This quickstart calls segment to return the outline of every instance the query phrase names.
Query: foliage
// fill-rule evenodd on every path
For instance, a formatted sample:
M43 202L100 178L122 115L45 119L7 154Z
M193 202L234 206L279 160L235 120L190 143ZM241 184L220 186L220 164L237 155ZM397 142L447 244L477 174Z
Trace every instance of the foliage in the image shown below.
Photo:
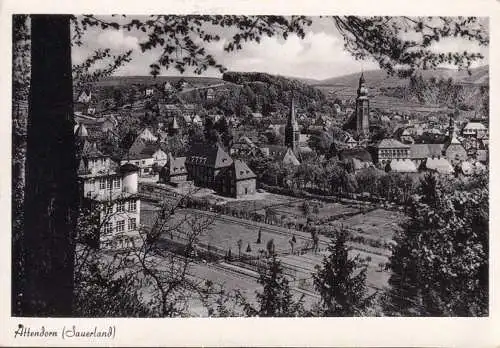
M160 56L150 66L152 75L157 76L162 68L168 69L172 67L181 72L185 71L187 67L193 67L195 73L199 74L209 67L217 68L220 72L224 72L225 68L216 62L215 58L204 49L204 43L217 42L222 39L215 31L209 30L217 27L238 28L237 32L226 43L224 50L228 52L241 49L244 43L254 41L259 43L263 36L281 36L286 39L292 32L301 37L305 37L304 26L310 25L311 21L303 16L293 16L289 18L278 16L232 16L188 15L184 16L168 15L152 15L146 20L133 19L120 23L116 21L108 21L92 15L85 15L81 17L75 17L73 22L75 29L74 41L80 44L85 31L90 27L99 27L103 29L108 29L134 31L145 34L139 44L143 52L159 47L161 51Z
M390 267L393 272L389 282L392 288L390 292L390 304L386 310L389 314L447 316L476 316L488 315L488 188L483 180L483 186L466 191L459 190L447 192L439 179L429 175L423 179L420 197L413 200L409 210L410 220L404 224L404 230L395 236L396 245L390 260Z
M224 44L224 50L228 52L241 49L246 42L260 42L263 37L281 36L286 40L291 34L295 34L301 38L305 38L305 28L312 24L312 19L304 16L220 16L198 15L179 16L165 15L152 15L146 20L133 19L120 23L116 21L109 21L90 15L74 18L74 41L79 44L87 27L99 27L103 29L120 29L145 33L145 38L139 43L143 52L159 46L162 53L151 66L151 75L158 75L161 69L173 67L183 73L187 67L194 67L194 72L199 74L209 67L214 67L224 72L225 68L216 62L213 56L207 53L203 46L204 42L218 42L222 39L214 29L218 27L232 27L240 29ZM404 75L411 75L417 68L430 69L444 63L453 64L466 69L475 61L482 58L481 54L473 52L439 53L432 49L433 44L445 38L458 37L484 45L489 43L484 21L476 17L377 17L336 16L328 17L344 39L345 49L357 59L372 57L381 68L391 73L398 71ZM415 34L410 36L401 36L401 31Z
M308 141L308 145L315 151L319 154L330 155L336 155L332 152L334 152L335 148L332 149L332 145L334 147L333 137L329 133L325 132L321 132L318 134L312 134Z
M367 266L365 261L357 255L353 258L349 257L348 253L350 249L346 243L348 239L348 232L345 230L340 230L334 236L331 243L328 248L329 256L325 256L321 266L316 266L316 271L313 275L314 287L321 297L319 308L319 315L324 316L363 316L373 300L373 296L367 296L366 279Z
M240 293L238 294L239 300L243 307L244 312L248 316L275 317L294 317L303 315L305 313L303 305L304 294L297 300L292 296L289 282L283 272L280 260L277 258L276 254L272 254L265 268L259 271L259 276L258 283L263 286L262 292L256 292L257 304L257 308L251 305Z

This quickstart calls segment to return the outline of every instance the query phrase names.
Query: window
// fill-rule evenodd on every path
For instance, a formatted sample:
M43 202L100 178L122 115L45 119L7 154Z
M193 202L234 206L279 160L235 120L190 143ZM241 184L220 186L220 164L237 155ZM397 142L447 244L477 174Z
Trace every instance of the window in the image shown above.
M134 212L135 212L137 208L136 205L136 201L130 201L129 204L129 211Z
M107 235L108 234L112 233L113 227L113 226L112 222L107 222L104 226L104 231Z
M117 222L116 231L119 232L124 232L125 230L125 220L120 220L118 221Z
M118 202L117 205L117 212L123 212L125 209L125 202Z
M105 210L106 212L106 214L112 214L113 212L113 204L111 203L109 203Z
M113 181L113 185L115 189L119 189L121 187L121 183L119 178L115 178Z
M105 189L106 187L106 183L105 179L101 178L100 180L99 178L99 188L101 189Z
M130 218L129 221L129 230L135 230L137 226L136 223L136 218Z
M107 189L111 189L112 187L112 181L113 180L110 179L106 180L106 187Z
M141 163L144 164L147 162L144 160L142 160Z

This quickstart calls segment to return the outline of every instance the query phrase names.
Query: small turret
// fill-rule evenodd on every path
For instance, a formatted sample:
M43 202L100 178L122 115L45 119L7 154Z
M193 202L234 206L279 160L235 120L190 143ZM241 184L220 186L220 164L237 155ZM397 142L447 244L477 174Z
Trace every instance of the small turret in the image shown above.
M120 172L123 176L123 191L129 193L133 193L133 194L137 193L138 189L138 174L139 168L136 166L130 163L126 163L120 167Z

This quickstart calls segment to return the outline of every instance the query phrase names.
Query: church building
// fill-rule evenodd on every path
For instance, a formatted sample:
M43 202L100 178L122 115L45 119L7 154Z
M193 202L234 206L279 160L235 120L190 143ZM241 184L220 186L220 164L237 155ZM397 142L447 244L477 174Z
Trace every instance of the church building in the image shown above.
M352 115L344 125L343 129L351 131L356 132L358 140L367 140L369 137L370 117L370 113L368 91L367 87L365 85L365 81L364 74L362 73L359 80L359 85L357 91L357 95L355 109L354 113Z

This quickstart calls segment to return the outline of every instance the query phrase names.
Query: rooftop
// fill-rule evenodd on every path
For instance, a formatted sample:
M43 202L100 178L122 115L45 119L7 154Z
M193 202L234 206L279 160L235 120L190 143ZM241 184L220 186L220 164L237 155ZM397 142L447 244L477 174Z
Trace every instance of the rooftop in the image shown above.
M383 149L387 148L391 149L398 148L402 148L406 149L409 148L409 145L406 145L402 143L395 139L393 139L387 138L389 139L384 139L378 142L379 143L375 146L379 149Z

